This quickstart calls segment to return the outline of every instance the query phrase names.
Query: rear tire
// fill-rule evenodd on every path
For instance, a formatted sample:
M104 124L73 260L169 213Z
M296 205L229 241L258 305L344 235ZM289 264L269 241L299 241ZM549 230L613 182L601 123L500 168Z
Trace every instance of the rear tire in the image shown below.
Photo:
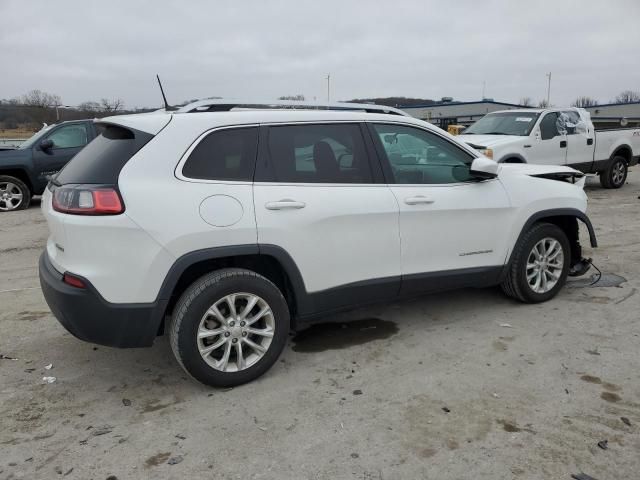
M533 225L529 231L520 239L514 250L512 262L508 267L508 273L501 286L503 290L508 296L525 303L537 303L546 301L554 297L565 283L570 268L571 248L566 235L558 226L548 223L539 223Z
M31 192L26 184L21 180L12 176L0 175L0 213L3 212L26 209L30 205L31 197Z
M606 170L602 171L600 174L600 180L602 187L609 189L617 189L622 187L626 181L628 173L628 167L626 159L621 156L615 156Z
M180 365L196 380L213 387L232 387L254 380L266 372L276 361L285 346L290 326L289 308L281 292L270 280L250 270L230 268L216 271L202 277L193 283L181 296L175 308L169 331L171 347Z

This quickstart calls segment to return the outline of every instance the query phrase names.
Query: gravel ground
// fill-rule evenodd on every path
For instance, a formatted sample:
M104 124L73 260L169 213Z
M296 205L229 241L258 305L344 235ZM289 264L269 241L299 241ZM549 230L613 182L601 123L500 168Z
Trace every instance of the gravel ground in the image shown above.
M606 274L617 274L627 280L616 287L588 287L580 283L564 290L551 303L529 306L511 302L496 289L458 291L351 312L291 338L280 361L260 380L232 390L212 390L189 380L174 360L166 339L161 337L151 349L119 350L85 344L68 334L51 315L37 284L37 259L44 245L48 229L36 204L26 211L0 214L0 366L0 479L135 479L139 478L304 479L569 479L572 473L584 472L599 480L640 479L640 325L637 318L640 304L640 169L636 169L620 191L602 190L594 179L589 181L590 213L602 248L585 251ZM43 383L44 376L56 376L55 384ZM606 451L597 445L607 439Z

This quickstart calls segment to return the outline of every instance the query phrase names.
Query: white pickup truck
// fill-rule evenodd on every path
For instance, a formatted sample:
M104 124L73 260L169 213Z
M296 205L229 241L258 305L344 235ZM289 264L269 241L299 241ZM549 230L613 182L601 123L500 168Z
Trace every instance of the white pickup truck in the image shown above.
M629 167L637 164L640 157L640 127L596 130L588 112L581 108L519 109L493 112L488 114L464 131L459 138L485 155L499 162L510 163L525 163L569 166L585 173L599 174L602 186L606 188L619 188L625 183Z

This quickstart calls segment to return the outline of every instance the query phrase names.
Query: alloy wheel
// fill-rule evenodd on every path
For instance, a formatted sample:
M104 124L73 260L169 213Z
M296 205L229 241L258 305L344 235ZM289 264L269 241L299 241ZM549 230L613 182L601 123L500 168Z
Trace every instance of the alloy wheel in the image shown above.
M18 208L21 204L24 196L22 190L15 184L11 182L0 182L0 210L5 211L14 210Z
M553 289L561 277L564 266L564 252L561 243L557 240L551 237L545 237L534 245L527 258L526 273L527 282L530 288L535 292L541 294L546 293Z
M237 372L247 369L259 361L266 353L271 343L275 328L275 321L273 313L268 303L259 296L248 293L234 293L225 296L210 306L200 321L197 333L197 346L203 360L214 369L225 372Z
M613 168L612 175L612 181L615 186L619 185L623 182L625 178L626 168L625 164L621 161L617 161Z

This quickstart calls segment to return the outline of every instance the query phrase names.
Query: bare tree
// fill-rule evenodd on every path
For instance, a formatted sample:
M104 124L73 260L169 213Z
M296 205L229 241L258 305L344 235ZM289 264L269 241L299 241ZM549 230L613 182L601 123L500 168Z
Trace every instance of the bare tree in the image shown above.
M538 102L538 108L547 108L551 107L550 103L545 99L543 99Z
M302 94L299 94L295 95L290 95L282 96L277 99L281 100L286 100L303 101L305 100L305 96Z
M100 102L100 107L103 112L108 113L114 112L119 110L123 108L124 104L123 100L119 98L111 100L106 98L102 98Z
M576 99L572 104L572 106L581 108L585 108L592 107L598 105L598 101L595 99L591 97L587 96L581 96L576 98Z
M640 102L640 92L630 90L626 90L617 95L613 103L624 104L622 103Z
M519 101L519 105L520 105L524 107L531 107L533 106L533 102L531 98L532 97L522 97Z
M24 105L38 107L43 108L50 107L54 107L58 106L62 104L60 96L54 94L50 94L36 89L29 92L22 97L22 102Z

